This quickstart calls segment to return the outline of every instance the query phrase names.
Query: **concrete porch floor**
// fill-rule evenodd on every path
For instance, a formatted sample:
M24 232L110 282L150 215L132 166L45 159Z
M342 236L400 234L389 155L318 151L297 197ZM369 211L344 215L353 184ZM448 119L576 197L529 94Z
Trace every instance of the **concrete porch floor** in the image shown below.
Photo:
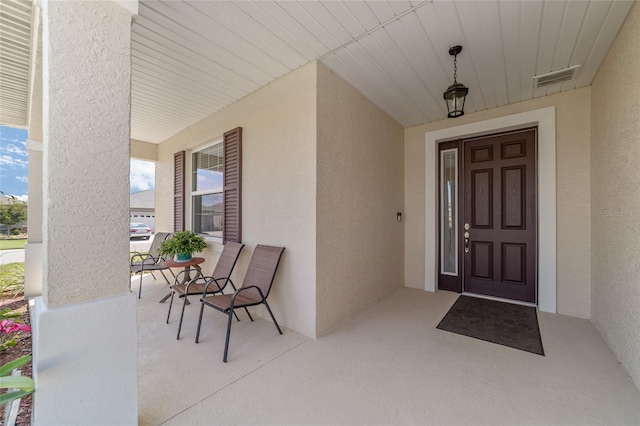
M177 342L176 335L181 301L174 304L171 322L165 325L168 302L159 305L158 301L168 290L161 277L155 281L149 275L145 279L138 307L139 363L139 421L141 425L248 424L534 424L640 424L640 393L589 321L558 315L538 313L545 357L435 329L458 295L447 292L428 293L420 290L403 288L362 312L324 337L314 340L284 328L281 337L271 322L259 318L252 324L243 312L232 328L228 363L222 363L226 316L206 308L199 345L194 343L199 305L196 298L186 309L181 339ZM138 281L134 280L131 288L137 292Z

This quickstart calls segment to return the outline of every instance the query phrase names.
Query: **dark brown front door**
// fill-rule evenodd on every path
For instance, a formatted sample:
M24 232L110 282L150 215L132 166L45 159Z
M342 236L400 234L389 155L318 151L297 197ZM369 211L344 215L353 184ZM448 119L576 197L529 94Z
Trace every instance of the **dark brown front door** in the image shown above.
M501 135L463 140L464 158L463 199L464 211L462 224L464 276L464 291L474 293L536 303L537 222L536 191L536 129L530 129Z

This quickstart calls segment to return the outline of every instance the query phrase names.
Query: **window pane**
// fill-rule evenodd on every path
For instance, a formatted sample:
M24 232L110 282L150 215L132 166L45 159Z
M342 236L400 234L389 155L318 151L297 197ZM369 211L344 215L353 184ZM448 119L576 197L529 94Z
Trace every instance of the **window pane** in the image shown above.
M193 196L193 232L200 234L204 234L215 237L222 238L223 220L223 193L217 193L215 194L199 195Z
M456 204L457 196L457 150L441 151L441 185L440 189L441 201L441 273L449 275L457 275L458 256L457 235L457 208Z
M220 143L192 154L192 171L193 175L192 182L192 190L195 191L221 190L223 183L223 145Z

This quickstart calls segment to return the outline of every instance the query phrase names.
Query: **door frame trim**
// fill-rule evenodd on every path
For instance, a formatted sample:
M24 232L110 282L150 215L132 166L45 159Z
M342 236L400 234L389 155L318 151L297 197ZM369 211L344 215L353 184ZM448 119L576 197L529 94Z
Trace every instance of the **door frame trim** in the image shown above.
M485 135L536 126L538 127L538 157L537 161L538 207L538 307L541 311L557 313L556 248L557 235L556 220L556 145L555 106L544 108L448 128L425 133L425 290L435 292L437 285L438 261L438 143L458 139Z

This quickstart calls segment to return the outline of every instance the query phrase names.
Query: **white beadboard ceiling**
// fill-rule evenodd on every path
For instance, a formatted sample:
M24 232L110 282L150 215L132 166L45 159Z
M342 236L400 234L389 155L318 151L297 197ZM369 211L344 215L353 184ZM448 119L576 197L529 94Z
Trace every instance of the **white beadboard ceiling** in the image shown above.
M589 85L633 4L634 0L469 0L269 1L142 1L133 24L132 47L132 138L157 144L178 132L313 60L319 60L404 126L408 127L446 118L446 106L441 94L453 81L453 58L448 53L449 47L458 44L464 47L458 58L458 80L470 88L465 111L470 113ZM536 89L534 76L581 64L572 80ZM3 80L5 80L5 49L1 52ZM22 3L26 0L2 0L2 4ZM2 102L10 96L2 91Z
M151 142L159 142L303 65L318 59L403 125L407 127L446 118L446 106L441 94L453 81L453 59L448 53L449 47L458 44L464 47L458 58L458 81L470 87L465 112L479 111L589 85L632 6L634 1L573 0L519 1L507 0L423 1L141 1L133 33L132 138ZM571 81L536 89L533 76L581 64Z
M29 78L31 24L32 4L30 0L0 0L0 124L6 124L23 127L27 125L27 117Z

